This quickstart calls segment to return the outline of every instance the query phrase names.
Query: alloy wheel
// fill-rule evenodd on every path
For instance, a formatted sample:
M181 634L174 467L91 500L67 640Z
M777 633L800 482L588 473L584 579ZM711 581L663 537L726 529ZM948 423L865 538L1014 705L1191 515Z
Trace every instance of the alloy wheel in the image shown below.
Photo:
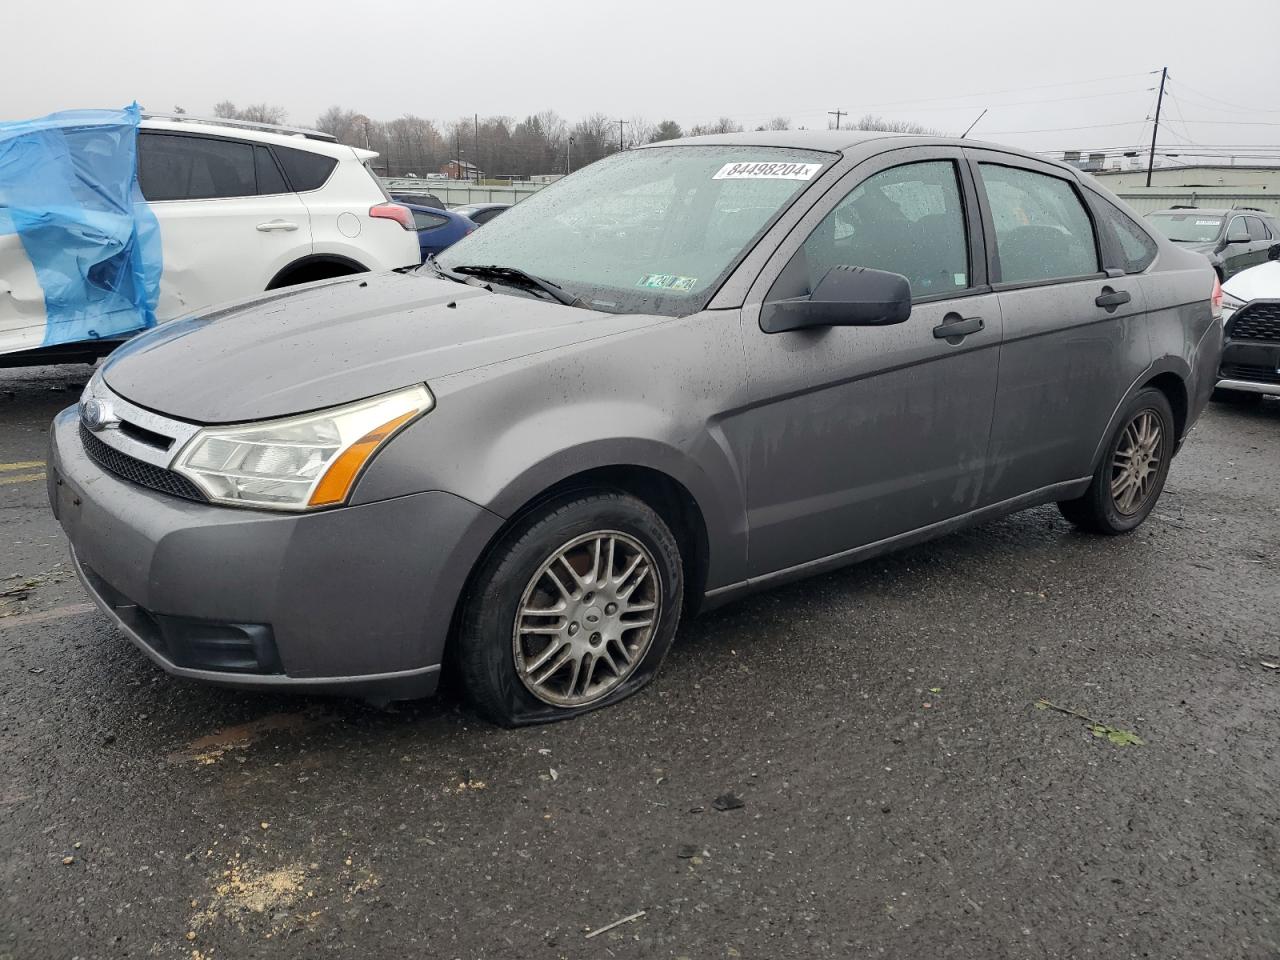
M1123 515L1131 516L1139 512L1155 488L1163 453L1163 430L1161 420L1155 411L1149 409L1138 412L1123 431L1113 454L1112 464L1111 495L1116 510Z
M575 538L554 551L531 578L522 595L513 631L513 653L517 674L527 690L544 703L565 707L582 706L606 696L634 672L651 645L660 617L661 586L658 569L649 550L636 539L620 531L597 531Z

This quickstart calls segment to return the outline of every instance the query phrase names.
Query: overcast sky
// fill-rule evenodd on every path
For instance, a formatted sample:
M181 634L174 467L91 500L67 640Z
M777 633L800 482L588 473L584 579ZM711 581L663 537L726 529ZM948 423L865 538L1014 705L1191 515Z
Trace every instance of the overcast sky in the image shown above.
M1168 151L1195 144L1276 145L1269 153L1280 159L1280 0L1239 0L1211 6L1200 0L1124 0L1049 4L1035 0L892 0L880 3L837 0L582 2L571 0L472 3L221 0L217 4L176 0L9 0L3 6L5 83L0 84L0 119L20 119L72 107L115 107L137 100L147 109L209 114L218 100L282 105L293 123L309 126L323 109L335 104L384 120L408 113L444 120L474 113L520 116L550 108L572 120L592 112L694 123L726 114L750 128L777 114L812 128L826 125L828 109L916 120L950 133L960 133L986 106L991 110L971 135L1040 150L1134 146L1149 139L1159 67L1168 65L1171 77L1161 142Z

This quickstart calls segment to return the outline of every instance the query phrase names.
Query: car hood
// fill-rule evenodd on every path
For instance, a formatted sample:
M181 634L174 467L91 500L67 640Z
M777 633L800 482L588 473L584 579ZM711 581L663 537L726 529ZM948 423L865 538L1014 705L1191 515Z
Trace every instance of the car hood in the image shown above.
M1280 261L1271 261L1242 271L1229 279L1223 286L1224 291L1237 299L1245 302L1256 299L1280 299Z
M357 276L294 288L166 324L133 340L112 354L101 373L109 388L134 403L172 417L206 424L239 422L289 415L338 405L454 373L614 334L659 320L655 317L602 313L461 284L429 276L397 272Z

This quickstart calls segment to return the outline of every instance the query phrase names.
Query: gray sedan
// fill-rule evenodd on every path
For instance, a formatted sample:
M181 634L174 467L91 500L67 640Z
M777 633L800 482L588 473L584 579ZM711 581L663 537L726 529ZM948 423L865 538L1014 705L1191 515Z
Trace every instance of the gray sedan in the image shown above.
M1152 233L1124 204L1072 168L1003 147L924 137L830 131L728 135L669 142L612 156L546 188L418 269L315 283L159 327L116 352L53 427L49 494L89 593L140 648L171 674L233 686L345 692L381 700L431 694L447 661L479 711L502 724L545 722L618 701L653 678L683 617L762 588L841 566L1023 508L1055 501L1074 524L1102 534L1122 534L1140 525L1158 500L1171 460L1212 392L1221 347L1220 294L1209 262Z

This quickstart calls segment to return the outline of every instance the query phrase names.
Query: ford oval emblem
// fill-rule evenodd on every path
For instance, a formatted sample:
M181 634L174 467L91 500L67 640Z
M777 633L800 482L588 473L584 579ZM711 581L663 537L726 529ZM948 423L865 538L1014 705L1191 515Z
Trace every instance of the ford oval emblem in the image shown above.
M97 398L89 398L80 404L80 417L85 426L93 431L98 431L119 425L119 420L115 418L108 403Z

